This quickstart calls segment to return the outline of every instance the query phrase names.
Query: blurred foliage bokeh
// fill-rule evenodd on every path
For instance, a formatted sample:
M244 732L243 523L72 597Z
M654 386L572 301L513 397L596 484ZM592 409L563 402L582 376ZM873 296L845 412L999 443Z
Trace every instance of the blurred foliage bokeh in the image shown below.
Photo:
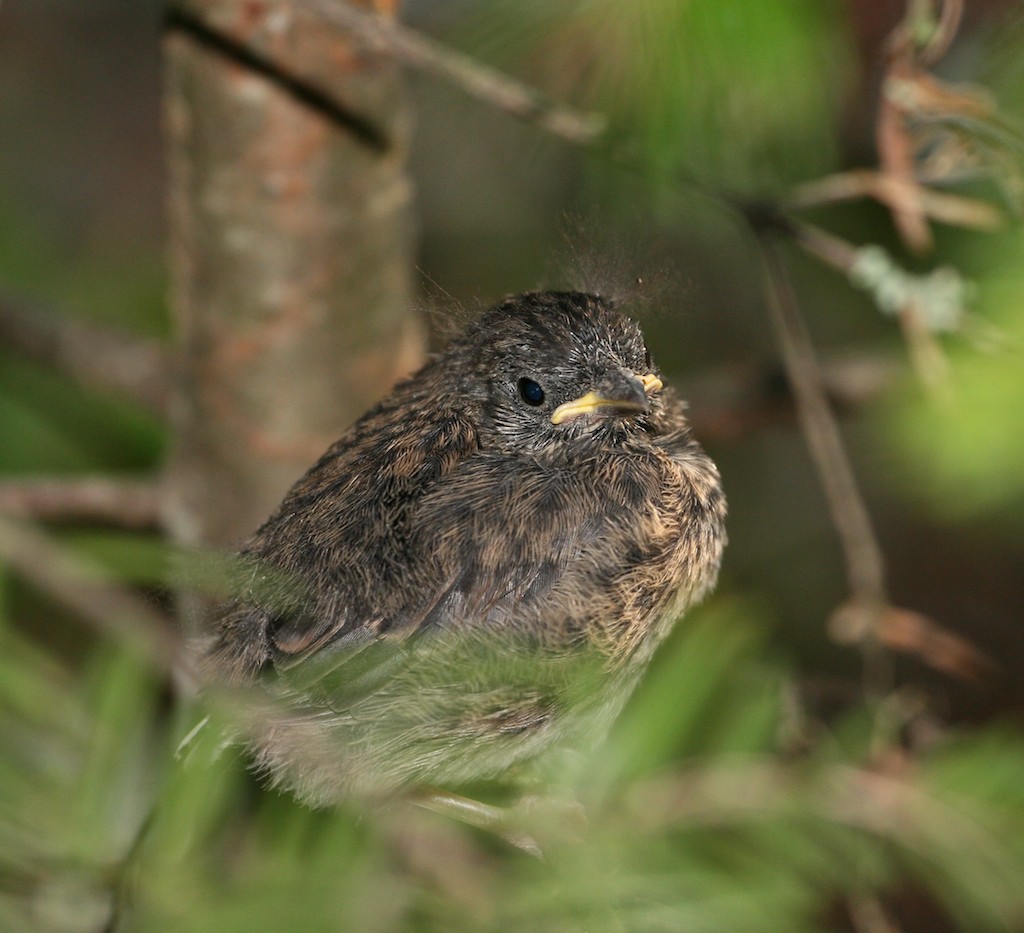
M928 151L956 153L943 189L995 205L1003 220L991 230L933 224L934 248L920 256L901 243L890 209L865 197L817 205L800 215L857 247L878 246L910 275L954 269L969 299L960 327L928 338L941 387L920 378L899 321L878 308L858 280L792 248L786 254L809 330L825 363L855 360L886 377L841 415L843 432L886 558L892 601L929 620L892 644L882 691L863 687L872 653L832 640L826 620L846 598L842 553L797 421L783 413L707 438L730 496L730 546L717 596L677 627L605 746L558 777L549 806L583 804L586 827L539 804L518 816L546 851L543 863L494 836L412 807L311 811L261 786L210 726L182 753L177 745L202 712L179 700L173 677L108 634L99 634L5 563L0 569L0 928L15 930L176 929L1003 930L1024 928L1024 645L1019 618L1024 599L1024 245L1020 221L1024 127L1024 14L1016 2L969 2L955 41L934 69L948 88L980 88L996 109L929 124ZM424 305L479 307L508 292L571 284L605 266L608 282L644 280L654 306L643 321L656 357L699 417L738 399L724 385L752 385L787 409L785 382L765 312L760 263L750 231L726 202L785 200L798 184L878 163L874 132L888 37L910 7L927 23L932 3L819 0L581 0L501 2L415 0L403 12L407 23L609 121L602 146L574 148L417 71L408 75L417 126L411 170L418 193ZM148 335L166 335L160 118L160 4L154 0L13 0L0 8L0 283L3 291ZM168 428L125 402L92 393L0 346L0 478L157 471ZM153 533L58 525L49 530L60 549L161 604L180 577L176 555ZM986 659L963 672L927 640ZM0 553L9 554L17 530L0 523ZM585 231L565 245L566 214Z

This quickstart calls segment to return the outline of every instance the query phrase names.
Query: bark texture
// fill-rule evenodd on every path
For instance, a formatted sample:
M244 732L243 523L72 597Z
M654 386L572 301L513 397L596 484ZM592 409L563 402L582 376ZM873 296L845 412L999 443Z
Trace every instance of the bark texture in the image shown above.
M173 307L181 360L172 405L175 441L165 476L165 521L174 538L185 544L236 545L258 526L292 483L355 418L422 359L422 330L412 310L413 229L411 185L405 170L410 125L396 68L382 56L363 52L348 37L304 14L302 1L184 0L172 6L168 16L166 118L170 166L170 239Z

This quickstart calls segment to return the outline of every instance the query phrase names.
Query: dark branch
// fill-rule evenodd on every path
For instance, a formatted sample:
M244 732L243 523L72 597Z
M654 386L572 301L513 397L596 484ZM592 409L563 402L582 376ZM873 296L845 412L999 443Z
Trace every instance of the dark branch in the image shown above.
M171 7L164 16L167 30L183 34L210 51L222 56L267 79L290 94L298 101L344 129L367 146L382 153L390 147L390 141L384 130L337 99L330 90L307 77L293 74L284 62L274 60L203 22L199 17L179 8Z

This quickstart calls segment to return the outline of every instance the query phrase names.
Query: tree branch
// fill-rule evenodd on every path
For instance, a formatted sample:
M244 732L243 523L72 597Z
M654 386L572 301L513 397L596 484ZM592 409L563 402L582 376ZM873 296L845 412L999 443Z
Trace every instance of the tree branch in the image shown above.
M915 182L909 183L900 177L869 169L855 169L795 185L785 200L788 206L794 209L804 209L867 197L889 207L913 199L925 216L948 224L984 231L996 230L1004 221L1002 211L985 201L928 188Z
M553 101L535 89L403 26L395 20L361 10L351 4L334 0L305 0L306 5L326 22L343 27L370 50L385 52L401 63L444 78L469 95L524 120L534 123L554 135L576 145L594 144L605 132L607 123L603 115L584 112Z
M866 506L860 492L834 416L829 406L819 365L786 266L770 233L759 229L757 237L763 259L770 316L796 402L798 416L824 491L832 520L842 545L851 604L843 609L844 614L856 613L864 619L865 638L862 642L865 656L867 685L875 695L880 694L887 678L876 635L887 603L884 561Z
M116 329L83 322L70 315L51 311L25 299L0 293L0 344L38 363L56 368L86 387L118 393L157 413L164 413L169 393L169 353L159 341L132 336Z
M73 552L50 535L31 524L0 516L0 558L11 566L23 578L55 600L73 611L102 635L111 637L137 651L157 670L192 679L192 663L185 642L169 619L144 600L112 578L109 572Z
M131 529L153 529L160 525L160 491L157 482L150 480L90 476L71 478L14 480L0 481L0 511L13 517L43 521L56 521L96 523Z

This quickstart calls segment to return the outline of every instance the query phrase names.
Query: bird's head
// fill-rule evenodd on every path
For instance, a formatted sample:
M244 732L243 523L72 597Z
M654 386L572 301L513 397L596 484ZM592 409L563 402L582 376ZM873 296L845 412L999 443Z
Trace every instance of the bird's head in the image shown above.
M599 296L572 292L541 292L514 296L491 308L454 343L447 353L455 354L466 381L458 388L475 406L482 439L503 448L536 451L571 442L623 438L650 430L651 418L660 411L662 380L654 366L639 326Z

